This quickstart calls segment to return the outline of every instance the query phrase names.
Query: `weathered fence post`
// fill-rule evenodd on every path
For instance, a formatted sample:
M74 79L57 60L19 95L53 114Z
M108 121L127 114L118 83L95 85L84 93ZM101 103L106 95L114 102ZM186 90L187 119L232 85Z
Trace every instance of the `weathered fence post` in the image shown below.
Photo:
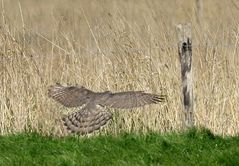
M182 85L183 91L182 89L183 95L183 99L185 118L185 122L186 126L192 126L194 125L193 98L193 82L192 63L192 48L191 29L191 24L187 23L189 24L180 24L177 26L179 43L178 41L178 49L179 57L181 65L181 71Z

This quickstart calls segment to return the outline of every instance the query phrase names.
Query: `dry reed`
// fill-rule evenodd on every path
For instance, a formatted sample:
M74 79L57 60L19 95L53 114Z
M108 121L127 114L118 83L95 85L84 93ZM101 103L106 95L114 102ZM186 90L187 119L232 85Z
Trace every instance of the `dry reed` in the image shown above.
M40 1L21 0L18 4L14 0L2 1L1 5L0 34L0 134L13 133L27 131L35 131L45 134L53 134L58 133L57 118L69 111L53 101L46 96L48 86L58 82L69 84L79 84L96 91L109 90L113 91L136 90L144 90L148 92L168 94L168 102L161 105L154 105L134 110L112 110L115 114L114 120L102 131L116 134L122 131L139 132L157 131L161 132L170 131L180 131L182 127L182 112L180 68L177 51L177 37L175 31L175 24L183 22L192 22L193 28L193 58L194 68L196 125L208 127L215 133L223 135L236 135L239 131L239 90L239 72L238 43L239 29L237 16L239 12L230 1L223 0L219 2L214 0L203 3L203 21L198 26L195 11L195 2L190 0L154 1L140 1L95 0L88 2L87 0L73 1L56 0L48 1L44 0Z

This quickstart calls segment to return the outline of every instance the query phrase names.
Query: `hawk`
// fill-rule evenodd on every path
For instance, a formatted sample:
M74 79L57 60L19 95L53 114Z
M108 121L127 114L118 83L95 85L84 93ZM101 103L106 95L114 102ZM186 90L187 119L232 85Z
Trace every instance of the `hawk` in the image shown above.
M112 118L112 113L105 110L106 107L120 109L130 109L143 106L149 104L156 104L165 101L165 95L158 95L154 94L146 93L142 91L129 91L123 92L113 93L109 91L101 92L94 92L82 86L63 86L58 83L50 87L48 91L48 97L52 98L66 107L81 107L78 111L64 117L62 119L64 126L72 133L76 133L82 135L88 134L100 129L103 126Z

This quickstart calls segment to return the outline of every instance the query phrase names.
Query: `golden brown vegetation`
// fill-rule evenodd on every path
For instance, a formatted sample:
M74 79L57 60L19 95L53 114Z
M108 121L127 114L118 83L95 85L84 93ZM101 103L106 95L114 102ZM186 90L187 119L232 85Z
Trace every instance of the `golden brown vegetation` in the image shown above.
M157 0L125 0L121 1L115 0L81 0L77 1L71 0L34 1L30 0L1 0L0 37L0 133L2 134L26 131L35 131L46 134L53 134L58 132L57 119L67 110L47 97L48 86L56 82L72 84L79 84L96 91L110 90L114 91L133 90L144 90L148 92L168 94L168 102L162 105L154 105L130 111L120 110L112 110L115 114L115 118L104 131L116 134L122 131L145 132L150 130L163 132L168 131L178 131L182 129L182 112L180 67L177 50L177 37L174 26L183 22L191 22L193 29L193 58L194 69L196 125L208 127L215 133L225 135L234 135L239 133L239 68L238 45L239 31L238 18L239 12L236 1L218 0L204 1L200 24L196 16L196 8L195 1L187 0L173 0L169 1Z

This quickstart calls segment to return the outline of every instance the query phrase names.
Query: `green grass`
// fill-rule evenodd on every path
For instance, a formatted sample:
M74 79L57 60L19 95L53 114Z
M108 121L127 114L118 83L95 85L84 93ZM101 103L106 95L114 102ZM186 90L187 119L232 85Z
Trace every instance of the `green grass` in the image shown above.
M146 135L136 134L122 134L119 136L98 136L90 138L71 137L61 138L47 137L41 136L35 133L4 136L0 136L0 165L84 165L211 165L239 165L239 137L232 137L224 138L213 135L208 129L197 129L193 128L186 132L181 134L172 133L166 134L150 133Z

